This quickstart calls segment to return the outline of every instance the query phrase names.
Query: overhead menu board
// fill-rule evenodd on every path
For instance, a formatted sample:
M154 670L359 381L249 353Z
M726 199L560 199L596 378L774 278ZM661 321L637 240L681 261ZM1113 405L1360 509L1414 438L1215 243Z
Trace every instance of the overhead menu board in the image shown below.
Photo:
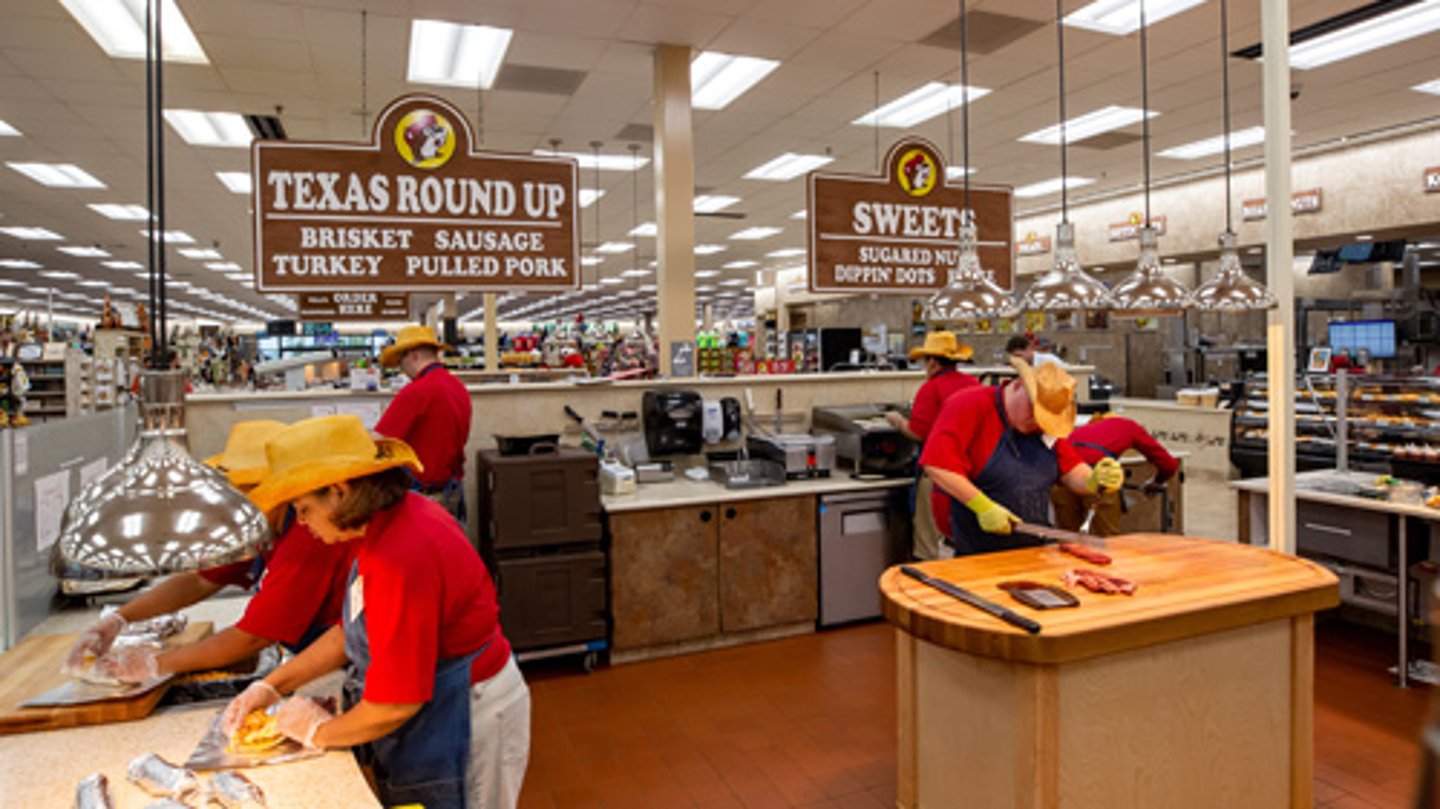
M577 165L573 159L476 151L468 120L458 108L435 96L413 95L395 100L378 117L370 143L315 143L257 140L252 144L251 167L255 198L254 227L258 289L267 292L502 290L562 290L579 288Z
M320 293L302 293L298 295L299 313L302 320L334 321L339 320L408 320L410 316L410 296L405 293L354 291L349 290Z
M912 294L938 289L947 283L949 270L956 265L964 199L963 185L947 180L946 164L936 148L925 139L910 137L893 144L886 156L880 176L813 172L808 177L809 281L810 291L843 293L858 292ZM993 272L996 283L1008 289L1012 281L1012 193L1008 187L971 184L969 205L976 218L981 265Z

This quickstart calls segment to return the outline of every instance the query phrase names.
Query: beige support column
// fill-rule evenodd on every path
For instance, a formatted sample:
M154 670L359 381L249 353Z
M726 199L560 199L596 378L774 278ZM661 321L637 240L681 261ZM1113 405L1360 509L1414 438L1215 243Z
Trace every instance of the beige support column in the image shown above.
M485 370L494 371L499 369L498 295L494 293L485 293L483 298L484 308L483 334Z
M660 371L670 375L670 344L678 342L693 342L695 338L694 246L695 236L693 201L695 172L690 90L690 70L691 52L688 46L660 44L655 51L654 132L653 167L657 231L657 295Z
M1279 302L1279 307L1268 314L1267 329L1268 374L1269 378L1268 521L1270 548L1295 553L1295 503L1294 494L1295 454L1295 335L1293 221L1290 205L1291 189L1291 122L1290 101L1288 0L1262 0L1263 83L1263 117L1266 135L1264 148L1267 209L1266 232L1267 283Z
M700 327L705 331L710 331L714 330L714 317L713 304L706 303L703 308L702 326Z

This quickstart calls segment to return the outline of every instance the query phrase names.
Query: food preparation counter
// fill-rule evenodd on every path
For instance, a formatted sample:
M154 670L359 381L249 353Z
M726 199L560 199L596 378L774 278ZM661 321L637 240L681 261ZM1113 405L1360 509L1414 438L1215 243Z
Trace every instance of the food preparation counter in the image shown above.
M890 568L880 579L885 617L897 627L898 727L899 734L897 806L908 809L967 806L1096 808L1118 806L1179 808L1225 806L1237 809L1309 808L1313 801L1313 613L1338 603L1337 578L1318 564L1261 548L1174 536L1141 534L1108 539L1113 565L1103 569L1137 583L1135 595L1098 595L1076 588L1079 608L1036 612L1015 603L996 585L1013 578L1056 584L1065 570L1090 566L1050 546L919 564L920 569L1037 620L1043 629L1033 636Z
M839 472L830 477L787 481L784 485L741 489L728 489L721 484L709 480L695 481L677 473L675 480L657 483L639 484L636 492L622 495L602 495L602 507L609 513L615 513L723 502L738 502L796 496L815 496L845 491L883 490L910 486L914 479L908 477L877 480L862 480L853 478L848 472Z

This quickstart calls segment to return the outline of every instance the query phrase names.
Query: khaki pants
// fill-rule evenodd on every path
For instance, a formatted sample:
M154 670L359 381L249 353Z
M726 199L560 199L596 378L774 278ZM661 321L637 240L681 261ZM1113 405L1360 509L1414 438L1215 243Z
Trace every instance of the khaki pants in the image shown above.
M515 809L530 755L531 700L528 688L513 656L501 671L486 681L472 685L470 699L470 717L471 731L470 754L466 768L466 806L470 809Z
M1090 532L1096 536L1107 537L1122 533L1121 493L1117 491L1081 497L1064 486L1054 486L1051 493L1057 528L1074 531L1078 530L1084 521L1090 508L1095 508L1095 516L1091 524Z
M921 475L917 483L914 511L912 521L913 554L918 560L926 561L942 558L941 553L940 540L942 533L935 523L931 503L931 496L933 489L933 482L928 475Z

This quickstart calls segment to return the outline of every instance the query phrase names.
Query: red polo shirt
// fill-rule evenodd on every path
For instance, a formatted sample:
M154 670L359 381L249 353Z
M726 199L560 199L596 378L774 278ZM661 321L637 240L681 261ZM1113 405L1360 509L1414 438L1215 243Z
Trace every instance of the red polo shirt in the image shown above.
M954 394L967 388L977 386L979 381L964 372L952 369L944 371L926 380L918 390L915 396L909 421L909 429L923 441L928 435L945 402Z
M939 468L963 475L973 481L986 467L1006 430L996 404L996 386L973 386L954 394L945 403L926 441L921 460L922 466ZM1055 439L1052 448L1057 457L1059 472L1062 476L1081 463L1081 459L1066 439ZM948 532L950 497L936 485L932 497L932 510L937 524L943 532Z
M364 682L364 699L380 703L411 703L431 700L438 661L483 650L471 664L471 683L482 682L500 671L511 654L510 645L500 630L498 602L490 575L480 557L448 511L413 491L399 504L374 516L358 549L358 568L363 596L363 610L371 660Z
M1176 473L1180 464L1165 448L1135 421L1121 417L1107 417L1076 428L1067 440L1083 460L1092 466L1107 455L1094 446L1104 447L1112 455L1117 458L1132 448L1138 451L1157 469L1156 481L1167 480Z
M450 480L463 478L464 452L471 426L472 406L470 395L461 382L438 362L428 366L398 392L385 410L374 431L381 435L405 441L414 449L425 470L416 477L427 487L442 486Z

